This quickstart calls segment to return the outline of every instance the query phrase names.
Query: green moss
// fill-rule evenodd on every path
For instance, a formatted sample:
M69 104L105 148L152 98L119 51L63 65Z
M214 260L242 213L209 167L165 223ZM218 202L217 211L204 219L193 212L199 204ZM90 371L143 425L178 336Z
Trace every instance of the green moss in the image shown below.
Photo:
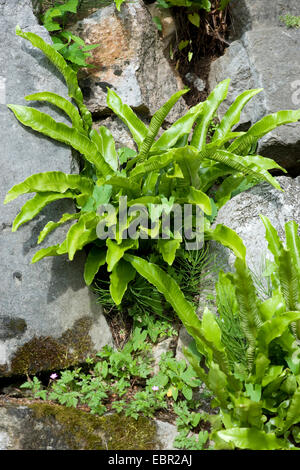
M27 374L31 375L43 370L50 370L62 368L84 361L87 356L93 354L93 345L89 334L92 324L92 319L88 317L84 317L75 322L72 328L65 331L61 337L57 339L50 337L35 337L20 347L12 358L11 365L11 370L13 374Z
M41 420L46 424L54 419L60 426L60 431L62 439L67 443L70 449L76 450L149 450L157 448L156 435L156 426L154 422L146 418L141 417L137 420L121 415L114 414L98 417L89 413L73 408L68 408L58 405L51 405L43 403L35 403L29 406L34 412L35 419Z

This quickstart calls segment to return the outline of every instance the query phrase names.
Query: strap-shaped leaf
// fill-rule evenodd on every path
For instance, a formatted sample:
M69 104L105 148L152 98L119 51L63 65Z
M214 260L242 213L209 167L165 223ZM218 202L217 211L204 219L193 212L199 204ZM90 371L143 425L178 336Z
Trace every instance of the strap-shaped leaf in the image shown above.
M64 243L60 245L59 244L45 248L42 249L37 252L33 257L31 261L31 265L37 262L46 257L53 256L58 256L58 255L66 253L66 246Z
M166 150L174 146L178 140L184 136L189 134L191 130L194 123L199 116L202 110L203 103L199 103L199 104L191 108L186 114L171 125L169 129L167 129L151 147L151 153L161 153L162 150Z
M81 132L86 133L83 127L83 123L77 108L69 101L61 96L51 92L40 92L42 93L37 93L30 95L28 95L24 98L28 101L44 101L48 102L64 111L71 120L73 127Z
M93 246L90 250L85 264L84 273L84 279L87 285L91 285L93 281L95 276L98 272L101 266L103 266L106 262L106 249L104 248L100 248L96 246Z
M279 237L277 232L273 225L271 223L268 217L265 216L260 214L260 217L264 225L266 230L266 234L265 237L268 242L268 249L270 250L274 257L276 262L278 263L279 257L283 249L283 244Z
M92 126L92 118L90 113L86 107L83 103L83 96L80 88L78 84L77 75L75 71L69 66L67 64L62 55L57 52L53 47L45 42L42 38L35 34L30 32L23 32L18 25L16 28L16 34L21 37L31 42L31 44L41 50L60 72L64 76L68 89L68 93L70 97L74 99L80 110L81 115L85 125L86 130L89 130Z
M104 126L100 126L98 132L94 129L91 130L90 135L91 140L95 143L98 149L99 153L103 156L105 160L114 171L114 172L118 170L119 165L118 158L113 137L109 130Z
M262 320L260 314L258 302L258 298L255 287L248 268L245 261L237 258L235 264L236 272L233 279L236 291L236 296L239 308L239 315L241 328L247 340L248 344L247 356L248 360L248 368L251 369L253 363L255 350L255 344L259 329L262 325Z
M139 175L143 175L153 171L156 171L165 167L174 162L180 162L184 160L196 161L198 167L201 161L201 156L198 151L194 148L190 146L184 146L186 147L172 149L160 155L156 155L151 157L146 161L137 165L130 173L131 177L134 177Z
M33 219L45 206L54 201L65 198L71 198L73 199L77 196L72 192L67 190L64 194L59 193L45 192L36 194L33 198L26 202L19 213L15 219L12 228L13 233L23 224Z
M276 338L281 337L287 329L290 324L300 319L300 311L289 311L270 319L263 323L259 329L257 336L257 346L259 351L267 355L268 351L268 347L271 342Z
M187 202L198 205L203 211L205 214L210 215L212 214L212 210L211 201L209 197L203 192L192 187L190 187L190 190L187 196Z
M277 189L281 190L280 186L276 179L266 170L264 169L264 165L260 163L260 159L252 160L246 157L241 158L241 156L233 153L229 151L221 150L216 150L216 152L209 155L210 159L227 165L236 171L242 172L243 174L251 176L253 180L258 182L264 180L268 182Z
M224 373L229 374L226 355L223 349L220 351L216 345L208 340L203 333L200 320L199 319L192 304L186 300L176 281L164 271L156 265L136 256L125 254L124 259L130 262L137 272L155 286L159 292L163 294L165 298L171 305L190 335L194 338L197 345L199 344L199 353L203 348L203 346L210 351L215 362L219 364L220 368Z
M105 161L102 155L98 151L96 145L85 136L75 129L68 126L66 124L55 121L52 117L33 108L19 105L7 105L12 110L19 121L24 125L47 136L71 146L82 154L90 163L94 164L97 170L105 176L113 174L113 170L111 168Z
M70 220L74 220L79 218L81 214L78 212L72 213L74 214L65 213L58 222L55 222L51 221L47 223L42 231L40 232L38 240L38 244L40 244L46 237L49 234L54 230L59 227L65 223L69 222Z
M215 229L211 229L205 230L205 238L209 240L213 240L218 242L222 244L232 250L237 257L241 259L245 259L246 253L246 248L241 238L237 234L236 232L222 224L218 224Z
M288 310L300 310L300 274L297 268L294 264L291 255L290 251L283 248L279 256L278 261L279 267L278 271L280 284L280 289L285 301L287 311Z
M139 196L141 194L141 190L139 185L132 179L134 178L127 178L123 176L116 175L111 177L107 178L107 183L113 187L117 189L122 189L124 194L132 195L135 197Z
M300 272L300 238L298 234L298 224L294 221L290 221L285 224L286 242L287 248L289 251L294 265L299 272Z
M239 137L229 146L228 151L242 155L246 155L249 151L249 148L256 142L265 135L273 130L278 127L289 123L296 122L300 119L300 110L286 110L271 114L266 116L260 120L249 129L243 136Z
M110 109L123 121L130 131L139 149L141 148L143 141L147 135L148 131L147 127L137 116L134 112L128 105L123 103L120 97L112 90L108 88L107 95L107 104Z
M258 450L270 450L291 449L295 447L286 440L277 438L275 433L267 433L263 431L256 428L242 428L236 427L234 428L226 429L218 432L213 435L213 440L218 438L227 443L232 443L235 447L239 449ZM222 448L220 444L217 442L218 448Z
M224 100L226 98L230 80L226 79L218 84L216 88L212 92L207 99L203 104L202 112L199 118L192 137L191 145L195 147L199 150L203 150L206 144L206 140L208 128L219 106Z
M116 305L120 305L123 297L127 289L128 283L135 278L136 272L134 268L133 268L131 264L121 259L114 267L110 276L110 290L111 296Z
M107 248L107 253L106 257L107 267L107 272L111 272L115 266L124 256L125 252L131 249L138 249L138 240L126 239L119 244L115 241L108 238L106 242Z
M92 242L97 239L96 227L99 219L94 212L83 213L77 223L73 224L69 230L66 239L66 243L68 255L70 260L73 260L74 256L76 252L81 250L85 245Z
M13 186L7 194L3 204L5 204L13 200L23 194L35 192L38 193L47 192L64 193L68 190L73 190L83 194L92 194L94 185L90 179L79 175L71 175L56 171L50 172L39 173L29 177L23 182Z
M294 394L290 402L290 405L287 412L286 419L284 425L284 429L285 431L289 429L292 425L297 424L298 424L300 420L299 416L300 402L300 389L298 388Z
M237 97L232 105L230 106L213 135L212 142L215 142L216 140L224 138L231 130L235 124L239 123L241 114L241 112L250 99L263 90L262 88L258 89L248 90L244 92Z
M170 239L159 239L157 245L158 249L162 256L165 262L166 262L171 266L173 263L175 259L177 249L180 247L181 241L180 239L168 240Z

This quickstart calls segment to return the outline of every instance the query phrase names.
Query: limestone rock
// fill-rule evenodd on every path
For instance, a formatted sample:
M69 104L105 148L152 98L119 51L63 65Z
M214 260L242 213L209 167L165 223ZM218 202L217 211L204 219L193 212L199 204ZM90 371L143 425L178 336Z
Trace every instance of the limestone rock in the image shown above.
M43 403L21 404L10 402L0 404L0 450L156 450L173 449L172 444L176 434L176 427L164 422L141 417L137 420L127 417L114 414L110 414L100 417L91 414L77 409Z
M176 33L176 26L175 21L169 8L161 8L155 3L151 3L153 4L147 5L147 7L153 19L158 18L161 24L161 36L163 44L163 49L166 50L166 54L170 53L169 52L169 48L170 44L174 38Z
M300 177L294 179L284 176L276 178L284 191L284 192L275 189L267 183L260 184L234 197L224 206L219 211L215 224L221 223L236 231L237 234L242 238L247 250L246 258L250 269L259 275L263 269L265 256L273 258L267 248L267 242L265 238L265 228L259 216L261 214L268 217L278 232L281 239L284 240L284 227L285 223L291 220L295 220L299 225L300 221L300 203L299 199L300 189ZM231 269L235 260L234 254L228 249L219 244L215 246L227 268Z
M124 123L116 116L112 116L100 121L96 121L92 124L94 129L98 130L100 126L104 126L109 129L115 141L116 147L118 149L123 147L127 147L133 150L137 150L136 145L132 137L130 132Z
M232 37L239 37L246 31L273 26L278 26L280 23L279 17L287 14L294 15L299 15L299 4L298 0L289 0L288 2L285 0L268 0L263 2L260 0L231 0L230 4L231 32Z
M240 129L246 129L266 115L282 110L300 108L299 92L300 88L300 62L297 58L300 44L300 31L277 26L253 29L244 33L240 39L232 43L223 56L212 63L209 78L209 86L211 90L215 87L217 83L226 78L231 78L231 85L227 98L220 108L221 116L238 95L246 90L254 88L263 88L262 92L254 97L246 106L241 116ZM268 134L260 141L257 153L273 159L294 174L298 174L300 167L300 123L292 123L280 127Z
M22 226L16 233L11 233L12 222L24 203L29 198L25 195L1 208L0 227L1 276L0 297L0 376L4 374L34 372L38 370L63 366L83 358L107 344L112 344L112 337L108 326L92 294L83 282L84 253L79 254L72 263L64 257L47 258L31 266L31 258L39 248L57 244L64 239L66 229L52 233L47 241L38 248L37 240L40 230L50 220L58 220L64 212L73 212L76 208L66 200L49 206L31 222ZM54 170L69 173L78 170L72 159L70 149L22 126L7 107L7 103L26 104L23 96L42 91L51 91L67 97L67 89L62 79L43 54L29 43L14 34L17 23L27 31L35 32L50 42L49 34L39 25L33 13L30 0L0 0L0 41L6 46L0 49L0 73L3 84L0 103L1 171L0 199L2 204L7 191L14 185L35 173ZM63 120L62 116L42 104L41 109L52 114L57 120Z
M163 49L158 33L149 12L141 0L123 3L120 13L116 9L115 4L102 8L86 18L78 22L71 28L73 32L81 37L88 44L100 44L100 47L92 51L93 57L90 61L94 68L86 69L81 79L81 84L87 105L91 112L101 114L108 111L106 101L107 87L111 88L121 97L124 102L142 113L151 115L168 100L173 93L183 88L183 84L164 56ZM172 122L183 115L187 107L182 97L169 114L167 120Z

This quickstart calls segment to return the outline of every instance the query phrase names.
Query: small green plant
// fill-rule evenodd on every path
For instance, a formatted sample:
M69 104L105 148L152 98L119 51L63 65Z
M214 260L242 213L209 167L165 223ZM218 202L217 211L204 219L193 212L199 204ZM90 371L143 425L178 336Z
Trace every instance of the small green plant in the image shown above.
M193 388L196 388L200 386L201 382L194 377L195 373L192 367L187 367L186 360L178 361L172 357L172 353L167 353L163 355L159 365L160 369L159 373L152 379L148 380L148 384L153 386L157 385L161 388L165 389L169 395L173 397L175 403L181 393L185 399L191 401L193 397Z
M279 17L280 21L284 23L288 28L299 28L300 26L300 16L295 16L288 14L287 15Z
M50 374L49 384L45 387L37 377L30 378L20 387L31 390L33 398L56 402L67 407L88 406L91 413L101 416L108 411L113 410L118 413L122 413L137 420L141 415L152 419L158 411L166 411L173 410L178 417L177 424L179 434L176 439L177 448L198 449L204 445L207 439L207 432L200 431L198 436L189 436L190 431L198 427L200 420L205 418L204 414L195 413L201 403L192 399L192 391L197 389L200 383L191 367L184 361L176 361L171 352L161 356L158 374L153 375L152 368L151 344L147 342L145 333L137 327L123 349L114 350L106 345L94 358L88 358L86 362L82 367Z
M173 409L177 416L176 423L178 434L174 441L174 445L176 448L190 450L203 450L206 446L209 436L208 430L207 432L202 430L195 434L195 428L197 428L200 422L205 416L197 411L192 411L185 400L178 403L174 403Z

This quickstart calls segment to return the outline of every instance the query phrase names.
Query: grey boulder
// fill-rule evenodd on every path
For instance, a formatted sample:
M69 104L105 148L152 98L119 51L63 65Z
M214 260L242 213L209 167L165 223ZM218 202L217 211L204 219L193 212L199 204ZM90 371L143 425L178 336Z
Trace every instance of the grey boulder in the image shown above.
M246 257L248 265L255 274L260 275L264 268L266 257L272 260L272 256L268 250L265 235L265 228L260 218L260 214L268 217L278 233L281 239L284 240L284 227L286 222L293 220L300 225L300 176L295 179L283 176L277 179L283 191L276 190L267 183L260 184L234 197L224 206L219 211L215 224L223 224L234 230L242 239L246 247L247 252ZM235 261L235 256L230 250L219 244L214 246L220 258L224 264L225 269L232 269Z
M45 29L38 25L30 0L0 0L0 40L5 46L0 49L0 66L2 81L2 90L0 107L1 169L1 182L0 197L2 205L0 219L1 284L0 291L0 376L16 373L34 373L40 370L65 366L83 359L106 344L112 344L112 336L105 319L92 294L83 282L84 253L80 254L72 263L64 257L48 258L30 266L31 258L39 248L59 243L65 238L66 228L51 234L48 240L38 247L37 240L39 232L49 220L58 220L64 212L74 212L75 206L66 200L49 206L31 222L22 226L16 233L11 233L12 222L28 197L23 196L4 206L3 202L8 189L35 173L54 170L69 173L78 171L77 166L73 161L70 149L22 126L7 107L7 103L26 104L23 96L40 91L51 91L67 97L66 87L62 79L42 53L14 34L17 23L27 31L35 32L50 42L49 36ZM62 116L42 105L41 110L50 113L59 120L65 120Z
M239 126L239 130L245 130L265 116L281 110L295 110L300 108L300 64L298 51L300 44L300 29L289 29L280 23L278 15L287 11L286 2L280 1L274 2L274 8L266 9L266 2L240 0L232 3L232 10L236 17L233 21L232 29L236 39L230 45L223 56L212 62L209 77L209 87L211 91L222 79L231 78L231 85L227 98L219 109L221 117L237 96L246 90L256 88L263 88L262 92L257 95L247 104L242 113ZM300 169L300 123L291 123L279 127L266 135L259 143L257 153L267 157L272 158L294 175L298 174ZM290 13L296 13L296 2L289 2L288 9ZM239 26L244 25L240 30Z

